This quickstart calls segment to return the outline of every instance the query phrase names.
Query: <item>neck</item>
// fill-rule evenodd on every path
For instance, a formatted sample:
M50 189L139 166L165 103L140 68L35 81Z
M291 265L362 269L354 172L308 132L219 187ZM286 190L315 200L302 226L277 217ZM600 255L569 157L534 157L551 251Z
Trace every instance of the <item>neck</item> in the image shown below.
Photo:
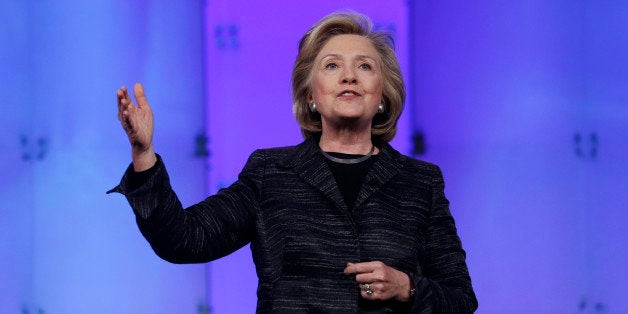
M324 127L320 137L319 145L323 151L350 154L366 155L373 148L373 144L371 140L370 127L368 132L356 132L353 130L326 129Z

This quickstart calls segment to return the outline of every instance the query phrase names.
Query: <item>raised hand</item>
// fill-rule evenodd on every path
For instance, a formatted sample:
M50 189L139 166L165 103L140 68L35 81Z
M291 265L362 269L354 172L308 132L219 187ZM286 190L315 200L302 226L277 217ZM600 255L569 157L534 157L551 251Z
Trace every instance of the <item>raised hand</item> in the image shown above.
M355 274L356 282L358 282L361 292L361 296L366 299L375 300L382 300L395 299L404 302L410 299L411 282L409 276L405 273L395 269L379 261L372 261L374 262L348 263L344 271L345 274Z
M118 114L118 118L129 139L132 149L133 166L135 171L143 171L153 166L156 162L156 158L153 147L152 140L154 125L153 114L145 95L144 90L141 84L137 83L134 86L134 96L137 103L137 107L132 101L125 86L121 87L117 92Z

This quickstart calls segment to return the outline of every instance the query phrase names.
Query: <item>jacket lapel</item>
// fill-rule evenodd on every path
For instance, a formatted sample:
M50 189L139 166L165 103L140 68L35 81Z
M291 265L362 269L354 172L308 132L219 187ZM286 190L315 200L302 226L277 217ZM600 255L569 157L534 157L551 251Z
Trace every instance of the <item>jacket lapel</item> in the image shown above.
M320 152L315 139L311 137L293 148L295 149L284 158L280 165L289 168L293 168L296 174L315 189L319 191L337 207L348 215L349 211L346 205L335 180L323 156Z
M357 208L376 191L380 188L400 171L403 166L403 160L404 156L392 148L389 144L385 143L381 148L377 159L373 164L371 169L368 173L361 188L354 205L354 208Z

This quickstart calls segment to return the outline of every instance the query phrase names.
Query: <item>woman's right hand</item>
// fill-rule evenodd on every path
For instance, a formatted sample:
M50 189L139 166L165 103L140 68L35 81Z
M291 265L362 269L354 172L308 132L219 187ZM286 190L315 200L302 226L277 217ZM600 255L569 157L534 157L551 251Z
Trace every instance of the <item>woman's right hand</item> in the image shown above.
M117 92L118 114L118 118L127 135L132 147L132 154L134 170L137 172L147 170L155 164L156 160L156 156L154 152L152 141L154 126L153 113L147 101L142 85L137 82L134 86L134 96L137 103L137 107L132 101L125 86L121 87Z

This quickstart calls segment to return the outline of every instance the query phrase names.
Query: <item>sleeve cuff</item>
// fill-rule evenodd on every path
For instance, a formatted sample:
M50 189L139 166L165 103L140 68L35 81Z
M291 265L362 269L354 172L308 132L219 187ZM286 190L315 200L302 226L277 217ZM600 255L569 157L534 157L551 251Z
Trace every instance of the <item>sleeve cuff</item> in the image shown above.
M150 168L146 170L139 172L134 171L132 163L128 166L119 184L115 187L111 189L106 192L108 194L116 192L121 194L126 195L131 192L136 190L147 183L163 165L163 162L160 155L156 153L157 160L155 164Z

